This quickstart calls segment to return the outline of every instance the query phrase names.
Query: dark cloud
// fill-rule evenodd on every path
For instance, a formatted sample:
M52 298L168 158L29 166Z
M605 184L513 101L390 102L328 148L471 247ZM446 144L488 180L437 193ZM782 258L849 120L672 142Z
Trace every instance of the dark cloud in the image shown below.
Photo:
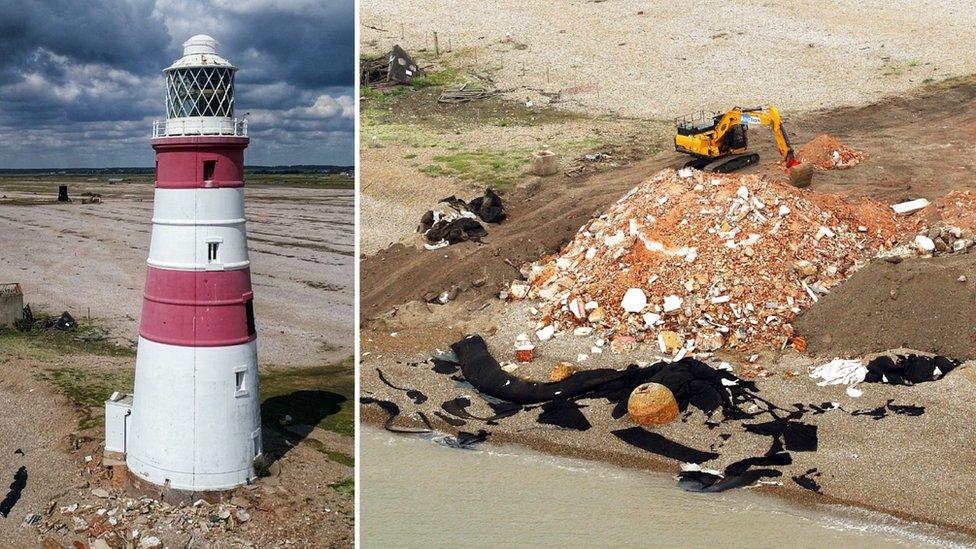
M54 167L132 165L153 165L148 140L152 119L164 116L162 70L181 54L183 40L200 32L214 36L221 44L221 54L240 68L237 77L237 115L251 112L249 164L330 163L350 164L353 160L354 3L350 0L324 2L297 0L213 0L205 3L176 0L134 1L66 1L20 2L0 1L0 167Z

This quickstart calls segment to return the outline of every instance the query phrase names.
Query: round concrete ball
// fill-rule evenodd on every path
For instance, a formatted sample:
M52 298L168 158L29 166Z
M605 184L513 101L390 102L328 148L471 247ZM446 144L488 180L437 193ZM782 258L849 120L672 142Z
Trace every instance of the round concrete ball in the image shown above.
M673 421L679 414L678 404L673 394L666 386L656 383L645 383L634 389L628 400L628 414L632 420L641 425L662 425Z

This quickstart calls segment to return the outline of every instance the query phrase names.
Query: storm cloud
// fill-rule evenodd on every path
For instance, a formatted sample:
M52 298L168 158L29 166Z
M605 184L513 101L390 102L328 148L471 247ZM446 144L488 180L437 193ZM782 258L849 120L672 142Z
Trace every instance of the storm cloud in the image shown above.
M212 0L203 2L174 0L90 1L48 0L36 2L0 1L0 137L0 168L151 166L154 158L148 140L153 120L164 117L164 84L162 70L182 54L182 42L194 34L208 34L219 40L221 54L237 66L236 115L250 114L248 164L352 164L354 160L354 1L258 0Z

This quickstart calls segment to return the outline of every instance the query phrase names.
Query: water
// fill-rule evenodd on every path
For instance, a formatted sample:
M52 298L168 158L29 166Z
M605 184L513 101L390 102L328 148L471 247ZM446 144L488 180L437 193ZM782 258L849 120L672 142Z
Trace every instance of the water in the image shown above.
M544 455L520 447L486 446L476 451L445 448L422 438L389 434L385 431L364 427L361 432L361 547L615 547L620 546L719 547L962 547L966 543L933 527L904 522L885 515L836 506L817 510L797 508L747 489L718 494L696 494L678 490L671 475L624 469L599 463Z

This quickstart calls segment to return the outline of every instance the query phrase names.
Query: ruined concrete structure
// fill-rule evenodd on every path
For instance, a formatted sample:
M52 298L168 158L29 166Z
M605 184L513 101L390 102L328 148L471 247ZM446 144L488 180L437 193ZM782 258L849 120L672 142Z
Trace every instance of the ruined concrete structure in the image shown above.
M254 477L254 459L262 454L255 324L245 228L243 154L248 142L246 121L234 118L234 75L237 69L218 54L216 40L199 34L184 42L184 55L165 70L167 119L154 124L152 145L156 152L156 185L151 240L139 338L134 391L130 410L123 394L106 404L106 451L122 453L133 480L173 490L199 492L227 490L248 482Z

